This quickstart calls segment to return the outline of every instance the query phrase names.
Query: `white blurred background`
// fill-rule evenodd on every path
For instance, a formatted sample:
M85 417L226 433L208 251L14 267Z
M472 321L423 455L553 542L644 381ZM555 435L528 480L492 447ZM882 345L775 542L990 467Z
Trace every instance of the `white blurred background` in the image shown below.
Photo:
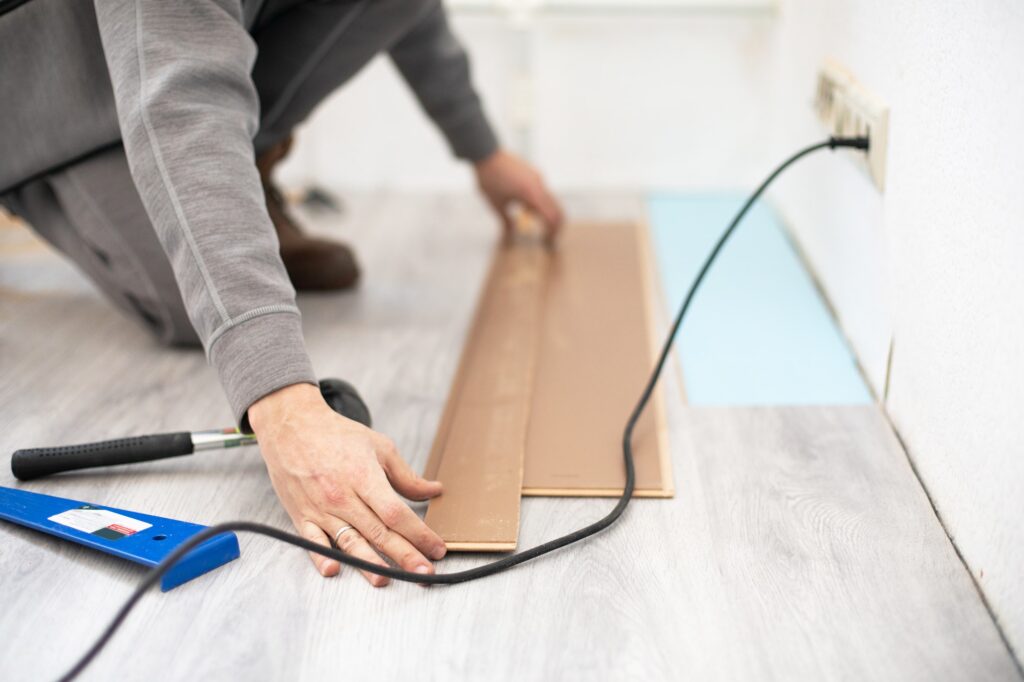
M600 0L450 0L456 29L473 57L475 81L505 144L539 164L553 183L563 189L586 188L715 187L734 185L763 167L750 152L763 154L770 107L772 38L778 15L767 0ZM300 138L300 148L283 176L295 183L314 181L332 188L428 190L469 188L469 171L451 161L444 145L387 59L380 58L323 106ZM723 132L715 142L706 133L713 128ZM803 100L810 100L812 84L809 80Z

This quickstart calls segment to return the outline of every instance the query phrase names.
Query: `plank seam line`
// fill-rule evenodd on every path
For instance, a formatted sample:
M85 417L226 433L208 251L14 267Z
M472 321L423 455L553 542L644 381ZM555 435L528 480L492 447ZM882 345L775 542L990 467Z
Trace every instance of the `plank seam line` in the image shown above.
M970 579L981 602L989 616L1000 638L1007 650L1020 678L1024 679L1024 667L1014 647L1007 637L1005 632L991 604L960 549L956 541L950 533L946 523L931 494L924 482L904 440L892 420L887 410L882 411L894 435L938 522L960 562Z

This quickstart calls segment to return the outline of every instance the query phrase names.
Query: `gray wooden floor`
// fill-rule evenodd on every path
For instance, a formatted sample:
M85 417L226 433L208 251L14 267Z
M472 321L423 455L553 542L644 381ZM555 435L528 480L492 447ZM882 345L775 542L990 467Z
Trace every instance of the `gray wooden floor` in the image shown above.
M698 409L683 406L677 384L670 384L668 412L677 496L671 500L636 500L621 523L592 541L481 582L430 590L400 583L375 591L352 573L324 581L313 570L305 553L257 537L241 536L243 559L167 594L150 593L84 678L89 679L391 679L1020 680L1016 667L883 416L874 407ZM358 294L309 296L300 299L309 347L319 374L352 379L373 408L377 427L394 437L408 459L423 467L495 235L489 217L475 199L379 196L357 198L343 220L327 221L326 229L356 243L366 267L365 285ZM162 350L106 303L66 265L16 230L0 228L0 450L157 431L216 427L232 423L213 374L197 352ZM141 568L7 524L0 532L0 680L52 679L80 654L142 575ZM245 518L287 527L256 451L252 448L24 484L25 489L206 523ZM520 543L526 547L588 522L608 510L608 500L525 499ZM574 218L642 217L642 205L634 199L581 198L570 203ZM440 566L447 572L477 564L477 557L451 557ZM5 464L0 467L0 485L16 485Z

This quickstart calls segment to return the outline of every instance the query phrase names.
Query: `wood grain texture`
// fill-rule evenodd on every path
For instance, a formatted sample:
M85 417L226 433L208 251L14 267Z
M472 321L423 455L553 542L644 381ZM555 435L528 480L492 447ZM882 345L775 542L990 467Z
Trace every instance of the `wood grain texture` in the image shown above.
M549 265L524 465L524 494L545 495L619 496L625 483L621 444L622 427L642 392L654 362L648 286L644 275L642 228L635 222L574 222L566 226ZM638 496L666 497L672 494L671 476L664 444L664 408L659 390L639 420L633 440Z
M518 501L509 500L509 483L521 479L524 496L620 496L624 482L621 447L621 427L641 394L658 348L653 341L649 246L642 226L634 221L571 223L562 230L557 250L539 252L499 249L495 255L426 468L426 476L444 481L446 493L429 504L426 519L452 549L489 551L513 549L518 521ZM659 389L639 421L633 441L638 497L670 497L673 491L665 437L663 396ZM525 297L506 290L504 282L513 277L528 288ZM523 372L523 367L535 371L530 382ZM512 461L522 464L513 471Z
M539 330L549 257L539 244L497 249L462 354L460 364L427 466L427 475L444 483L444 494L430 501L424 520L445 542L449 550L486 551L509 551L517 546L525 448L535 376Z
M430 590L400 583L375 591L351 571L333 579L319 579L305 554L258 537L241 536L242 559L166 594L149 593L83 680L320 680L329 679L422 680L1020 680L1009 655L883 417L875 408L685 409L672 380L665 399L677 494L673 500L636 500L620 523L586 543L480 582ZM394 438L414 467L423 468L495 239L486 208L478 202L445 197L410 199L379 195L349 198L350 215L324 230L354 242L365 266L364 286L356 294L301 296L307 342L318 374L352 379L372 407L377 427ZM230 413L201 353L159 349L55 259L21 255L0 260L0 451L80 439L230 424ZM143 574L134 566L21 528L0 524L0 680L53 679L80 654ZM256 450L239 449L98 472L81 472L19 487L207 523L244 518L288 528ZM520 545L528 547L598 518L611 507L607 499L523 499ZM601 194L569 203L576 218L627 219L640 216L637 199ZM439 570L452 571L479 564L479 557L456 556L443 561ZM0 467L0 485L17 485L5 467Z

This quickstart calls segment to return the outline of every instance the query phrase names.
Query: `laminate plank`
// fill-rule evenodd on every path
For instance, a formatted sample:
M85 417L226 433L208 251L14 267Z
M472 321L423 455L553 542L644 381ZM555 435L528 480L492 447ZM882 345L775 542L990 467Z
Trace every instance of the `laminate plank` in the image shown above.
M521 479L524 496L618 496L625 480L620 447L621 423L631 411L653 366L656 347L652 340L650 270L644 228L635 222L613 222L571 223L563 229L557 249L545 252L498 249L427 465L426 476L446 480L445 494L429 503L427 522L445 539L450 549L512 549L516 538L508 532L518 527L518 507L508 499L507 485ZM637 496L666 497L673 493L665 439L662 391L658 391L640 420L634 438ZM529 311L514 307L516 299L502 300L498 285L505 277L534 287L518 300L535 307ZM452 428L460 418L465 439L452 438ZM515 368L536 367L532 382ZM466 386L476 383L476 397L466 397ZM521 470L507 467L512 460L522 463Z
M531 413L531 398L535 381L538 339L549 259L540 245L497 249L469 337L462 352L462 359L449 399L450 410L446 408L427 469L429 475L444 482L444 493L430 502L424 521L443 539L450 550L489 551L508 551L516 548L528 421Z
M651 316L647 304L650 298L644 270L642 227L634 222L577 222L566 226L558 248L551 255L538 354L537 376L534 383L524 465L523 494L532 495L620 496L625 480L621 449L622 426L637 402L654 363ZM659 390L639 420L633 439L637 496L668 497L673 493L664 440L663 404Z

